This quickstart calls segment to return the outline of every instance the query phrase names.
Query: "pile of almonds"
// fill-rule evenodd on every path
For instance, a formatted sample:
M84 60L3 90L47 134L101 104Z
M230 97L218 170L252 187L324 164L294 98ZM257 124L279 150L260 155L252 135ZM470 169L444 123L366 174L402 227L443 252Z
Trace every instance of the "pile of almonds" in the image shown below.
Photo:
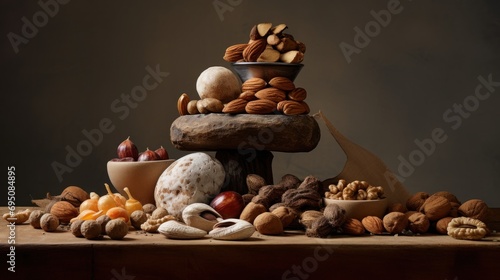
M224 60L230 62L274 62L299 63L303 61L306 48L305 44L297 40L291 35L283 32L288 28L286 24L279 24L275 26L271 23L260 23L252 27L249 35L249 39L248 43L243 43L232 45L227 48L223 57Z
M249 79L242 83L241 89L241 93L237 98L225 103L215 98L204 98L200 100L191 100L187 94L183 93L178 100L177 106L180 115L188 115L214 113L241 114L245 113L252 114L266 114L279 113L287 115L300 115L309 113L310 109L305 100L307 96L307 92L304 88L295 86L294 82L285 77L274 77L268 82L261 78L254 77Z

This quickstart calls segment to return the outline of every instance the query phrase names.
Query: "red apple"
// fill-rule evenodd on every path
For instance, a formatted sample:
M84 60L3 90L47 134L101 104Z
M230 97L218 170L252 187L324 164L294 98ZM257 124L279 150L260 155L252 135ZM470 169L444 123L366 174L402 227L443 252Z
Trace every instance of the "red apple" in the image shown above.
M234 218L238 218L243 210L244 206L244 202L241 194L234 191L223 191L216 196L210 203L210 206L215 210L221 215L223 219Z

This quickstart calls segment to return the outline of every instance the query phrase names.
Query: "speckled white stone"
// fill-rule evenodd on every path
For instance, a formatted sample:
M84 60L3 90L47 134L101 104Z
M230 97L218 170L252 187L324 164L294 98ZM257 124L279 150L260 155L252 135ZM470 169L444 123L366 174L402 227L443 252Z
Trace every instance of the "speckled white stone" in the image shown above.
M180 158L171 164L162 174L159 178L156 186L154 194L156 206L165 208L169 213L179 219L181 218L183 209L188 205L194 203L209 203L211 199L219 193L224 182L225 176L225 172L222 164L215 158L205 153L200 152L192 153Z

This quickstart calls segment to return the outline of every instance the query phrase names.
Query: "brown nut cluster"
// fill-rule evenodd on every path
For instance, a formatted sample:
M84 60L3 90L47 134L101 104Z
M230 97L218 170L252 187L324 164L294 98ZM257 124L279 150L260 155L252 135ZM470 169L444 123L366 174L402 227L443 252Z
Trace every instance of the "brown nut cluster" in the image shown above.
M325 192L325 197L330 199L343 200L373 200L380 199L384 197L384 192L383 187L379 186L371 186L368 182L364 181L356 180L352 182L348 183L345 179L340 179L336 185L332 184L328 186L329 191Z
M191 100L187 94L183 93L179 98L177 104L178 110L180 115L189 115L215 113L238 114L263 114L280 113L286 115L300 115L310 113L310 109L305 100L307 96L307 90L301 87L296 87L293 81L285 77L275 77L268 81L261 78L254 77L249 79L242 83L241 93L237 98L224 103L217 99L213 98L204 98L200 100Z
M285 24L279 24L275 26L270 22L255 24L250 31L248 43L241 43L230 46L226 49L223 58L225 61L232 62L274 62L299 63L303 61L306 48L305 44L297 40L291 35L283 32L289 27Z

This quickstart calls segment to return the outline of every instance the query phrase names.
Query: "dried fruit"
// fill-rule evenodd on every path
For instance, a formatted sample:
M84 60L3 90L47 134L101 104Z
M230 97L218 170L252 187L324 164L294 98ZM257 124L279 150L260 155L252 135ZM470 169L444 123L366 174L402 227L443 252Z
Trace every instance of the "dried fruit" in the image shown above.
M128 213L129 217L134 211L138 210L142 210L143 208L142 203L134 198L133 197L128 187L125 187L124 190L128 196L128 199L125 204L125 208Z
M129 215L126 209L125 209L121 207L112 207L114 208L110 208L106 213L106 215L110 217L112 220L115 219L121 218L125 220L127 223L129 220Z
M120 143L117 148L117 152L118 158L122 158L131 157L135 160L137 160L139 155L137 146L130 140L130 135L129 137Z

